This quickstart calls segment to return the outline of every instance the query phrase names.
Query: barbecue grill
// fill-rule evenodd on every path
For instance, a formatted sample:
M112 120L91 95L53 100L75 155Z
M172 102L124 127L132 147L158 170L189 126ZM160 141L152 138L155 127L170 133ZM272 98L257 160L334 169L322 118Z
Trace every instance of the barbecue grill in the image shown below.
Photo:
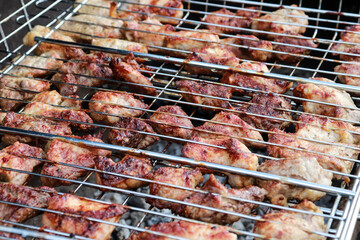
M338 74L333 72L333 67L344 62L333 56L331 47L339 41L339 36L348 25L359 25L360 9L359 3L341 1L336 2L318 1L286 0L268 1L228 0L220 1L210 0L202 1L184 0L183 18L164 17L179 20L175 30L200 31L210 24L200 20L214 11L225 7L230 10L244 9L248 6L257 6L263 15L281 8L304 10L309 17L309 25L303 39L314 39L320 45L316 48L303 47L311 50L310 55L302 55L294 65L280 62L265 62L271 72L266 73L245 69L232 69L240 72L265 76L298 83L312 83L333 87L354 93L360 93L360 87L347 85L339 83ZM246 202L254 202L260 206L251 216L194 204L194 206L242 217L241 224L234 225L232 231L237 234L239 239L264 238L252 232L253 222L261 220L263 214L271 209L285 210L324 217L328 232L315 232L330 239L352 239L360 208L359 161L353 159L341 158L355 163L351 174L336 173L350 178L350 183L334 182L331 187L292 178L286 178L275 175L206 162L199 162L181 156L181 144L193 141L159 134L137 131L142 134L158 136L161 140L146 150L136 149L105 143L95 142L63 136L68 141L113 151L114 155L125 152L150 157L154 166L189 167L205 167L216 171L216 175L221 177L223 173L235 173L258 178L282 181L299 186L326 192L327 196L315 203L323 210L322 214L272 204L268 202L259 202L231 197L233 199ZM38 44L32 47L24 46L20 39L37 24L50 27L53 31L60 28L67 21L77 22L70 19L82 6L92 6L85 0L75 6L72 0L21 0L21 7L0 21L0 63L5 70L0 74L8 76L11 69L17 66L26 67L20 63L25 56L32 56L39 43L44 42L115 54L126 55L128 51L95 46L88 44L62 41L47 38L52 32L43 38L37 37ZM183 92L175 87L175 80L187 79L237 88L252 92L263 92L260 90L243 88L219 83L220 76L215 70L229 70L228 66L185 60L184 58L161 55L156 50L176 51L187 54L191 52L155 46L148 46L154 50L149 53L133 53L135 57L147 59L144 63L148 68L140 71L151 75L150 79L157 94L156 96L134 93L150 105L149 109L139 109L146 113L140 117L146 119L161 105L180 105L188 114L195 126L211 120L212 113L201 109L204 105L185 101L182 96ZM145 231L150 222L181 220L200 222L172 214L168 211L161 211L144 203L145 198L165 199L161 197L150 195L145 187L136 191L98 185L94 179L95 172L100 172L151 183L155 181L95 169L65 164L66 165L88 170L87 176L81 180L67 180L74 185L57 188L58 194L69 193L86 197L94 201L106 203L115 201L127 207L135 217L130 221L122 220L116 224L99 219L87 219L98 222L106 222L117 227L113 235L114 239ZM42 228L36 217L23 223L18 223L1 220L0 231L12 233L28 238L59 239L84 239L84 237ZM80 96L84 106L91 102L90 97L97 91L119 89L120 81L109 79L102 79L107 83L100 87L91 87L81 86ZM0 132L26 135L41 140L47 140L61 137L56 135L0 126ZM193 75L183 70L186 64L212 69L214 76ZM295 100L304 100L294 96L290 90L287 94L277 94L292 100L293 110L286 110L297 116L305 112L295 104ZM46 176L36 172L29 172L2 167L1 169L27 173L33 176L29 187L38 186L40 177L57 178L52 176ZM233 96L229 101L238 107L250 100L248 96ZM277 158L269 156L267 152L254 150L260 161ZM295 123L298 121L253 114L255 116ZM120 89L130 91L130 86L140 84L121 82ZM119 0L119 7L124 4L135 4L146 7L150 5ZM110 129L116 127L97 123L89 124L104 129ZM322 76L334 81L325 82L309 78ZM243 28L245 34L264 31ZM360 108L360 98L353 94L353 100ZM25 207L30 206L3 201L1 203ZM323 142L313 139L303 138L310 141L336 145L335 143ZM198 192L203 191L170 185L177 188ZM337 105L311 100L306 100L330 106ZM345 122L360 124L349 120L332 118ZM220 34L221 38L235 36L230 34ZM268 130L255 129L262 133L272 133ZM360 150L358 146L346 146L350 149ZM213 106L206 106L215 110L226 110ZM275 52L279 54L297 55L292 53ZM278 36L287 35L282 33L270 33ZM250 48L243 45L235 45L240 48ZM106 189L111 191L105 193L98 189ZM179 202L186 206L192 203ZM183 239L175 236L168 236L175 239ZM163 237L163 233L152 232ZM51 211L47 209L38 209L45 212ZM3 226L12 223L14 227ZM20 100L1 97L1 99ZM265 145L274 144L263 141ZM172 203L177 200L166 199ZM159 8L172 9L168 6ZM290 6L297 3L298 7ZM252 139L245 139L249 141L257 141ZM292 44L280 43L287 46ZM213 96L206 97L221 99ZM44 162L49 160L37 159ZM205 41L201 39L192 40Z

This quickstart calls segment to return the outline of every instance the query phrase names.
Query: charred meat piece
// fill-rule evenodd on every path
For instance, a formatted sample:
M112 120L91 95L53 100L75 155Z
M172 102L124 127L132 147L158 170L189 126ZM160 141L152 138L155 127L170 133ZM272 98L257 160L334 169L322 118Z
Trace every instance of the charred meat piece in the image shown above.
M149 230L156 232L173 236L180 237L193 240L216 240L220 239L225 240L236 240L237 238L236 234L230 232L230 228L222 226L216 226L199 224L191 222L179 221L175 221L177 222L160 223L150 226ZM131 240L169 240L174 238L148 233L149 232L143 232L132 235Z
M226 87L221 85L217 85L199 81L185 80L176 81L176 87L180 90L187 93L182 94L187 101L203 105L205 105L201 107L205 110L213 110L215 111L220 109L207 108L206 106L212 106L220 108L231 109L232 107L229 101L222 99L230 99L232 95L232 90L230 87ZM221 99L211 98L211 96L219 98L223 98Z
M4 110L5 111L15 110L19 108L20 106L24 104L24 101L26 97L25 95L32 95L30 94L26 94L26 93L22 91L18 91L11 88L5 87L0 87L0 98L1 96L0 103L0 108Z
M251 28L256 30L267 31L265 32L283 33L300 34L305 33L306 29L306 25L308 25L308 17L303 10L285 8L281 8L273 12L266 14L262 16L258 19L253 19ZM279 36L270 33L265 36L270 39L275 39ZM290 6L293 8L297 8L297 5L294 4Z
M40 102L53 105L62 106L70 108L77 110L81 110L81 100L78 100L79 97L77 95L73 95L66 97L61 96L56 90L51 90L53 91L46 91L38 94L34 96L35 97L31 100L34 102Z
M91 116L97 121L113 124L119 121L119 117L135 117L139 116L143 113L142 109L146 109L149 107L139 99L135 98L133 94L125 92L111 92L99 91L93 95L89 104L89 108L92 112L91 111ZM132 109L138 108L142 110Z
M341 39L340 43L335 44L331 49L332 51L341 52L340 54L338 53L333 53L333 55L339 55L340 59L344 60L345 61L354 61L358 62L360 61L360 57L358 56L360 52L360 44L359 46L360 40L360 26L358 25L354 25L352 26L347 26L343 32L342 30L341 35L340 34ZM355 54L355 57L354 55L352 56L347 54Z
M256 171L258 164L258 160L257 156L252 153L246 146L239 141L235 139L231 138L227 139L205 139L196 137L191 139L194 141L199 142L199 144L195 143L187 143L183 146L182 151L182 156L193 159L196 161L202 161L220 164L245 169ZM254 179L250 177L243 176L235 174L227 174L229 178L228 180L231 186L238 188L241 187L252 185L254 184ZM225 149L209 146L204 145L200 143L209 144L221 147L225 147Z
M291 103L289 99L274 94L268 93L270 94L254 94L253 98L249 102L249 104L245 103L241 107L236 108L239 112L238 114L244 121L257 128L260 129L268 130L272 128L276 128L281 129L288 126L292 123L286 120L292 120L291 112L285 111L292 109ZM272 119L267 117L273 117L282 119L283 120ZM257 114L255 115L249 115L251 114ZM263 116L257 116L261 114Z
M190 139L191 137L193 125L185 112L179 106L173 105L160 106L150 117L149 122L157 133L169 136L185 139Z
M62 165L57 163L63 163L75 165L77 166L90 168L94 167L94 161L95 157L99 156L110 156L111 152L105 150L97 149L81 145L82 144L75 144L61 140L56 139L49 142L46 147L46 159L55 162L53 163L45 163L41 172L43 174L56 177L63 178L64 180L60 180L53 178L41 177L41 181L44 185L49 186L70 185L73 183L65 180L65 179L70 179L75 180L85 175L88 171L84 169ZM89 137L85 137L85 141L86 140L101 142L101 140L96 138Z
M267 239L274 239L287 240L291 239L306 240L325 240L327 237L319 235L313 232L315 231L322 232L326 233L326 226L323 217L315 215L311 215L306 213L302 213L294 212L290 210L284 210L280 211L273 211L264 215L262 219L266 221L259 221L255 222L254 233L259 234L263 236ZM324 213L313 203L310 201L304 200L297 205L296 205L295 209L322 214Z
M292 86L292 82L282 80L244 73L233 70L228 70L223 76L220 81L227 84L238 86L244 88L248 88L251 90L233 89L241 94L247 94L251 95L254 94L253 90L258 90L267 92L278 93L284 93L288 91ZM235 67L245 69L252 70L263 73L267 73L270 71L264 63L256 63L244 62Z
M125 40L120 39L104 38L96 38L92 39L92 45L108 48L112 48L114 49L130 51L135 52L148 53L148 50L146 46L140 43L133 42ZM116 54L106 53L107 56L111 57L115 56L116 57L121 57L121 55Z
M153 85L149 79L143 75L135 68L129 64L124 62L119 58L115 58L111 61L110 66L114 73L114 77L119 80L122 80L128 82L138 84L136 85L130 85L128 86L138 92L150 95L156 95L156 89L151 87L153 86ZM146 86L151 86L149 87L144 87Z
M87 14L91 15L100 16L109 17L109 13L110 3L112 1L106 0L89 0L85 3L87 4L82 5L80 9L79 8L78 13L83 14ZM82 0L75 0L75 3L82 3ZM79 4L74 4L74 8L75 7Z
M185 202L219 209L236 213L246 214L250 214L251 211L257 207L257 205L252 203L238 201L224 197L237 197L237 198L255 201L263 201L266 191L256 186L250 186L246 188L238 189L228 189L216 179L214 175L211 174L209 180L207 180L201 190L207 191L209 193L195 193L188 197ZM177 210L179 214L189 218L212 223L223 224L231 224L239 220L239 216L204 209L187 205L181 205L181 209ZM212 194L214 193L222 195L222 196Z
M333 174L323 169L320 165L315 157L296 157L282 160L267 160L258 167L258 171L298 179L323 185L331 186ZM287 200L295 199L300 200L306 199L312 201L316 201L325 196L327 193L306 188L298 187L284 183L280 181L270 180L264 180L256 179L259 186L267 190L267 196L273 204L283 205L287 206Z
M201 173L200 169L187 169L181 168L163 167L156 170L153 174L153 180L161 183L168 184L176 185L181 187L194 188L198 185L203 181L203 177ZM182 201L184 201L188 196L192 195L193 191L179 189L174 187L168 187L164 185L153 183L149 184L150 194L152 195ZM153 198L147 198L147 202L151 204L151 205L160 209L167 208L175 210L181 207L181 204Z
M121 217L127 210L120 204L107 204L91 201L87 199L68 194L63 195L58 195L54 196L49 199L48 208L50 210L62 212L62 215L49 212L45 212L42 218L43 227L54 230L82 236L88 238L100 240L109 240L112 232L116 226L95 221L91 221L85 218L91 218L114 223L118 222ZM67 214L81 215L81 217L74 217L66 215Z
M37 165L42 163L38 160L33 158L44 158L45 154L41 148L34 147L20 142L15 142L14 144L5 148L0 151L0 166L6 168L15 169L23 171L32 172ZM9 183L21 185L25 184L29 178L29 174L8 170L0 169L0 177L1 181L9 182Z
M134 148L142 149L152 145L159 139L157 136L148 135L137 132L136 131L148 132L149 133L155 134L155 133L151 126L144 121L140 119L129 117L119 117L119 120L113 126L117 128L122 128L118 129L111 128L108 134L107 138L110 143L116 145L124 146ZM133 132L132 130L137 130Z
M29 116L24 114L20 114L12 112L8 112L3 121L3 126L8 127L31 131L51 134L63 136L72 134L71 128L67 122L62 122L54 121L47 119L40 118ZM24 135L17 135L6 133L2 138L2 142L8 144L12 144L18 141L26 143L30 143L36 141L32 137Z
M194 128L194 137L200 137L210 139L219 139L236 138L247 146L259 148L263 148L265 146L261 143L256 142L259 141L264 141L260 133L257 131L250 125L234 114L232 113L222 111L214 116L210 121L219 122L220 123L206 122L201 126ZM247 140L242 138L249 138L257 141Z
M153 167L149 158L144 158L128 155L126 155L121 161L116 163L111 159L107 157L102 156L98 156L95 160L95 165L98 170L120 174L141 178L146 178L151 174ZM124 189L135 189L142 186L147 185L147 183L142 181L124 177L102 173L96 172L97 183L101 185L109 186Z
M348 85L359 86L360 86L360 76L359 77L349 76L350 75L360 75L360 64L359 62L353 62L349 63L342 63L341 65L337 65L334 69L335 72L337 73L341 73L343 74L338 74L338 77L341 82Z

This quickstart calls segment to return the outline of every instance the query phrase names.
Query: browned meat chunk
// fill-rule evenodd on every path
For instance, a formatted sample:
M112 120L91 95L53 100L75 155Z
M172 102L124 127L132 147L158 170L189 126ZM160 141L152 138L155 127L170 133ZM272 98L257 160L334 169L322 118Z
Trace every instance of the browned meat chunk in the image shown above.
M335 72L337 73L341 73L343 74L338 74L338 77L341 82L345 84L356 86L360 86L360 63L358 62L352 62L350 63L342 63L341 65L337 65L334 69ZM359 75L359 77L353 76L348 76L351 75Z
M339 58L345 61L360 61L359 52L360 54L360 33L359 35L360 30L360 26L358 25L354 25L352 26L347 26L340 36L341 38L340 42L334 45L331 49L333 51L341 52L340 54L338 53L333 53L333 55L340 55ZM347 55L349 54L354 54L352 55Z
M40 102L53 105L62 106L70 108L77 110L81 110L81 101L77 95L73 95L65 97L62 96L55 90L51 91L46 91L38 94L34 96L35 97L31 100L34 102Z

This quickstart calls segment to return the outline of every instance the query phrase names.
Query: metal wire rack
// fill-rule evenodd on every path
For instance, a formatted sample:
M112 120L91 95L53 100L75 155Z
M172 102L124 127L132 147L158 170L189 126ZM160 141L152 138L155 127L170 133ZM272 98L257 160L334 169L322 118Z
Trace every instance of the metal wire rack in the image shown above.
M305 11L309 15L306 35L291 37L315 40L320 45L316 48L306 47L272 41L273 45L305 48L311 50L310 54L306 55L270 50L272 53L293 55L301 58L293 65L277 62L265 62L271 71L267 73L240 68L232 69L242 73L258 75L299 83L313 83L333 87L355 93L360 92L360 87L341 84L337 78L344 73L336 73L331 69L338 64L351 62L339 60L332 53L356 56L356 54L331 51L331 47L339 42L339 36L348 25L359 25L360 6L351 6L341 0L332 6L325 6L323 1L308 3L304 1L244 1L240 0L210 1L201 1L185 0L182 18L162 17L179 21L175 27L177 31L185 30L198 32L212 24L201 21L213 11L224 7L230 10L242 9L248 11L255 11L244 6L256 6L263 15L279 8L297 9ZM204 167L215 170L218 175L222 173L234 173L264 179L283 181L294 185L326 192L326 200L319 202L323 214L276 205L266 202L259 202L233 197L221 196L230 199L258 204L260 209L278 209L325 217L328 232L314 232L330 239L351 239L360 209L359 160L336 155L340 159L354 162L354 169L350 174L330 171L351 179L349 184L335 182L331 187L292 178L285 179L280 176L206 162L200 162L177 155L171 149L180 149L179 143L191 142L219 148L223 147L155 133L131 130L138 133L160 137L162 143L146 150L136 149L105 143L95 142L69 137L61 137L71 142L84 144L93 147L111 150L114 155L125 152L150 157L154 167L165 166L179 167L190 166ZM126 55L128 51L105 48L83 43L65 42L48 38L52 32L43 38L37 38L38 44L30 48L22 44L17 38L24 35L36 25L46 25L54 31L59 29L64 23L69 22L96 25L71 19L82 6L93 6L84 0L76 5L71 0L30 0L25 2L21 0L22 7L0 21L0 63L4 68L2 76L15 76L9 71L15 67L21 67L51 71L43 68L36 68L22 64L22 60L27 56L35 56L34 51L40 42L46 42L96 51ZM141 118L146 119L161 105L179 105L187 112L188 116L174 115L189 119L198 126L206 122L223 123L211 120L211 114L201 111L201 107L238 113L241 111L188 102L183 99L184 92L176 88L174 84L176 80L184 79L220 85L256 93L263 93L264 91L219 83L219 76L214 71L214 76L201 76L190 74L184 70L185 64L218 70L230 70L226 66L186 60L179 57L160 55L159 51L187 54L191 52L156 46L148 46L154 52L148 53L133 53L135 57L144 58L147 70L139 70L145 74L151 74L150 80L156 92L156 96L134 93L138 97L143 99L149 105L149 109L118 105L122 107L143 111ZM135 206L130 203L139 199L152 198L196 207L237 216L252 222L261 221L261 214L247 215L151 195L145 191L128 190L100 185L94 182L92 176L97 172L197 192L203 191L116 173L64 163L58 163L62 165L87 170L88 174L81 180L69 180L73 185L59 190L57 194L70 193L86 197L91 200L108 204L104 199L105 191L95 196L96 189L104 189L126 196L122 204L130 211L142 214L136 224L113 223L94 218L85 218L95 222L103 222L124 229L130 229L130 235L146 231L161 236L165 234L150 231L144 227L144 221L151 216L194 222L198 221L158 211L154 207L144 208ZM44 228L36 224L11 222L1 219L1 225L10 224L16 227L0 226L0 231L13 233L28 237L52 239L86 238ZM119 89L119 81L112 79L102 79L106 84L100 87L92 87L74 84L82 89L81 101L85 106L92 101L91 96L98 91L115 91ZM319 115L304 112L294 102L301 100L358 111L355 107L345 107L320 101L308 100L293 96L291 91L285 94L277 94L292 101L293 109L278 109L297 115L303 114L317 116ZM60 137L55 135L0 126L0 132L24 135L47 140ZM205 97L228 101L235 106L247 105L250 98L246 96L234 96L228 99L208 95ZM360 151L360 146L344 145L308 138L298 137L312 142L343 147L350 150ZM240 237L265 238L247 229L235 229L231 230ZM36 178L45 177L57 179L57 177L44 175L39 173L2 167L0 169L29 174ZM259 33L272 34L276 36L288 36L287 34L267 32L243 28L244 34ZM248 113L252 116L290 122L295 125L299 121ZM120 4L134 4L145 7L155 7L173 10L177 10L170 7L162 7L119 0ZM105 129L124 129L104 124L77 122ZM261 161L268 159L278 160L264 152L253 150ZM145 86L140 84L121 82L121 90L128 90L132 86ZM330 78L334 82L326 82L310 79L319 76ZM330 117L328 118L358 125L358 121ZM220 37L232 37L251 40L245 36L237 36L230 34L219 34ZM229 44L243 49L266 50L243 45ZM21 204L2 201L0 203L31 208L37 208ZM16 101L25 104L31 101L0 97L0 99ZM263 134L275 133L270 130L254 129ZM285 148L293 148L264 141L264 145L276 145ZM354 95L352 99L358 107L360 98ZM58 82L48 79L33 78L52 83ZM30 158L45 162L51 161L30 156ZM33 115L33 116L61 121L65 120ZM260 142L243 136L242 140ZM318 153L308 150L294 148L300 151ZM170 37L172 33L157 33ZM51 210L40 208L44 212L55 212ZM202 39L188 38L197 41L207 41ZM167 236L174 239L183 239L175 236ZM358 136L359 132L348 131ZM121 30L134 30L120 27ZM227 124L234 127L242 127L232 124ZM348 43L356 46L360 43ZM360 75L348 75L356 78ZM297 23L288 25L301 26ZM72 32L83 35L87 33ZM294 2L298 7L291 6ZM18 91L26 91L21 89L14 89ZM86 109L89 114L93 111ZM64 96L69 99L76 98Z

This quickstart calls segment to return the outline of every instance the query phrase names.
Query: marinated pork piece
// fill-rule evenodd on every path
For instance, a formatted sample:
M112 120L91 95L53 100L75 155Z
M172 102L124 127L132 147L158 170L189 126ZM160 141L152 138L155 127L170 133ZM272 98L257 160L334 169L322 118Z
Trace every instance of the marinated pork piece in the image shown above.
M214 208L236 213L246 214L250 214L252 210L258 206L252 203L238 201L224 197L235 197L237 198L255 201L263 201L266 191L256 186L250 186L246 188L238 189L228 189L216 179L214 175L211 174L209 180L207 180L201 190L209 192L206 194L197 192L188 197L185 202ZM194 219L207 222L219 224L231 224L239 220L239 216L218 212L196 207L194 207L187 205L181 205L180 209L177 210L177 213L188 218ZM213 193L222 195L213 195Z
M80 144L75 144L61 140L55 139L56 140L49 141L46 147L46 159L52 161L62 163L70 164L82 167L93 168L95 164L94 159L98 156L110 156L111 152L105 150L88 147L84 146ZM45 163L41 172L43 174L65 179L77 180L79 178L85 175L88 171L84 169L73 167L71 167L55 163ZM70 185L73 183L68 181L55 179L56 178L41 177L41 181L43 185L55 187L61 185ZM99 139L87 136L83 139L98 142L103 142Z
M14 90L14 89L6 87L1 87L0 90L0 108L4 110L4 111L17 110L20 106L24 104L25 96L23 95L29 95L31 94L26 94L26 92Z
M156 170L153 174L153 178L152 180L166 184L176 185L181 187L194 188L201 183L202 183L203 179L200 169L197 168L195 169L173 168L171 167L163 167ZM193 194L193 191L185 190L158 184L154 183L149 184L150 194L157 196L176 200L183 201L189 196ZM181 204L153 198L147 198L147 202L151 204L151 205L160 209L166 208L173 209L178 209L181 205Z
M87 14L91 15L100 16L109 17L109 13L110 3L112 1L106 0L89 0L85 3L87 4L82 5L80 9L79 8L78 13L83 14ZM82 0L75 0L75 3L81 3L84 1ZM74 6L75 8L78 4L74 4Z
M264 236L264 238L268 239L291 240L289 239L306 240L324 240L327 238L312 232L314 231L321 232L327 232L326 226L323 217L319 216L302 213L295 212L288 210L284 210L280 211L273 211L264 215L262 219L266 221L259 221L255 222L254 233ZM295 209L322 214L324 213L313 203L310 201L304 200L297 205L296 205Z
M60 83L54 83L59 89L61 95L72 95L77 93L81 89L81 85L86 86L94 87L101 86L106 81L103 79L112 79L113 75L112 70L108 67L104 65L93 62L87 62L69 61L62 66L59 73L57 73L52 77L52 81L59 82L64 82L64 84ZM74 83L76 85L70 85Z
M76 100L80 97L73 95L68 97L64 97L59 94L56 90L51 90L53 91L45 91L38 94L34 96L35 97L31 100L34 102L40 102L53 105L59 106L63 106L77 110L81 110L81 100Z
M274 94L268 93L270 94L254 94L253 98L249 102L249 104L245 103L240 106L241 107L236 108L239 112L237 113L240 117L242 119L249 124L259 129L269 130L272 128L282 129L290 125L292 119L291 112L285 111L292 109L291 103L289 99ZM278 120L269 118L270 117L279 118L283 120ZM256 115L249 115L254 114Z
M315 103L304 100L302 101L302 105L305 112L332 117L354 121L358 122L360 119L360 111L346 108L345 107L357 108L352 99L350 95L346 92L342 90L322 85L317 85L310 83L305 84L299 84L293 91L294 96L298 97L322 102L327 103L339 105L340 106L332 106L324 104L319 103ZM324 78L314 78L314 80L324 81L328 82L332 82L331 80Z
M155 136L144 134L136 131L148 132L149 133L155 134L155 133L151 126L144 121L143 120L131 117L119 117L118 122L114 123L113 126L121 129L117 129L111 128L109 131L107 138L110 143L116 145L140 149L146 148L154 144L159 138ZM132 130L137 130L133 132Z
M261 143L256 142L259 141L264 141L260 133L257 131L250 125L234 114L232 113L222 111L214 116L210 121L219 122L220 123L206 122L201 126L194 128L194 137L200 137L210 139L222 139L235 138L249 147L263 148L265 146ZM257 141L248 140L243 138L255 139Z
M78 42L90 42L95 37L100 37L121 39L123 36L121 32L121 28L123 27L123 21L106 17L97 16L84 14L80 14L72 17L66 21L62 26L61 24L60 30L63 30L63 34L65 34L71 37Z
M115 79L124 81L136 84L139 84L137 85L128 85L128 86L136 91L144 94L153 95L157 95L156 89L151 87L153 87L153 85L149 79L143 75L135 68L130 64L124 62L119 58L113 58L110 64L110 66L114 74ZM144 87L146 86L151 86L149 87Z
M106 240L110 239L112 231L116 228L114 225L94 221L86 220L89 218L97 219L114 223L117 223L121 217L127 210L121 204L106 204L93 201L83 198L68 194L56 195L49 199L48 208L50 210L56 211L69 214L79 215L82 217L75 217L48 212L44 212L42 219L43 227L54 230L82 236L88 238L100 240Z
M252 29L264 31L269 32L279 33L283 33L300 34L305 33L308 22L308 17L305 12L301 10L284 8L281 8L273 12L266 14L262 16L258 19L253 19L251 27ZM265 34L267 38L272 39L276 39L278 36L270 33L269 34ZM293 8L297 8L297 5L294 4L290 6ZM256 31L254 34L257 35Z
M331 186L332 182L333 174L323 169L320 165L315 157L295 157L293 158L289 158L282 160L267 160L258 167L258 171L282 176L306 181L328 186ZM257 179L258 185L268 191L266 196L270 199L271 203L279 205L287 205L287 200L296 199L300 201L306 199L312 201L316 201L325 196L327 192L322 192L307 188L298 187L284 183L280 181L270 180L263 180Z
M2 123L3 126L8 127L31 131L51 134L63 136L66 135L71 135L72 133L71 129L68 122L53 121L48 119L40 118L27 115L23 114L13 113L15 112L10 112L6 114L6 115ZM37 141L37 140L29 136L23 135L17 135L7 133L2 136L2 142L8 144L12 144L17 141L25 143L29 143Z
M360 57L358 56L360 52L360 44L359 46L360 40L360 26L358 25L354 25L352 26L347 26L344 31L340 34L341 39L339 43L335 44L331 49L332 51L343 52L341 53L334 53L332 54L336 56L339 55L340 59L344 60L345 61L354 61L358 62L360 61ZM355 56L348 55L346 54L355 54Z
M346 75L342 75L338 74L338 77L341 82L348 85L359 86L360 86L360 76L359 77L349 76L350 75L360 75L360 64L359 62L353 62L349 63L342 63L341 65L337 65L334 69L335 72L338 73L342 73ZM355 93L358 94L360 93Z
M149 158L144 158L128 155L126 155L121 161L116 163L110 158L102 156L98 156L95 160L95 165L98 170L131 176L141 178L146 178L152 173L153 167ZM102 173L96 172L96 178L97 184L114 187L124 189L135 189L148 184L142 181L124 177Z
M139 109L146 109L149 107L139 99L135 98L133 94L125 92L111 92L99 91L93 95L89 104L89 108L92 112L91 113L92 118L97 121L113 124L119 121L119 117L136 117L141 115L144 110L136 110ZM131 109L136 108L138 109Z
M148 53L148 50L146 46L140 43L133 42L125 40L120 39L102 38L94 38L91 43L92 45L97 46L108 48L112 48L113 49L130 51L135 52ZM121 55L109 53L106 53L107 56L112 57L121 57Z
M213 46L209 45L201 48L197 48L193 49L193 53L187 57L186 61L195 61L214 64L227 66L234 67L238 65L240 60L228 49L224 47L217 46ZM213 75L215 71L216 72L223 72L222 70L212 69L207 68L203 67L199 67L189 64L185 64L185 70L193 74Z
M225 147L225 149L203 145L204 144L190 143L190 142L185 144L182 149L182 156L193 159L196 161L202 161L220 164L234 167L256 171L258 164L258 160L257 156L250 151L247 147L238 140L232 138L226 139L207 139L195 137L192 140L199 143L204 143L213 145L221 147ZM228 179L229 183L232 187L238 188L247 186L255 184L253 178L235 174L230 174L230 173L226 175L230 178Z
M232 228L221 226L207 225L199 224L191 222L179 221L174 221L176 222L159 223L151 226L148 230L161 233L193 240L216 240L220 239L225 240L236 240L237 238L236 234L230 232ZM149 232L141 232L131 236L130 240L169 240L174 238L148 233Z
M14 144L5 148L0 151L0 167L15 169L30 172L32 172L37 165L41 164L42 162L33 158L44 158L45 154L41 148L34 147L20 142L15 142ZM1 181L8 182L14 184L22 185L26 183L30 176L26 173L22 173L14 171L8 171L0 168L0 177Z
M242 94L246 94L250 95L254 94L253 90L258 90L267 92L278 93L284 93L288 91L294 83L288 81L271 78L239 72L234 70L228 70L223 76L220 81L227 84L238 86L244 88L248 88L251 90L246 90L234 88L234 90ZM245 69L256 71L262 73L267 73L270 71L265 64L261 62L257 63L243 62L235 67Z
M175 137L185 139L191 139L192 129L194 127L191 122L187 115L179 106L173 105L166 105L160 107L150 116L149 123L154 129L158 133L163 135Z
M222 99L230 99L232 96L232 89L229 87L224 87L226 86L212 84L200 81L184 80L177 80L175 86L180 90L187 93L182 94L185 100L195 103L203 105L202 109L206 110L215 111L220 110L217 108L231 109L232 107L229 101ZM219 107L214 109L212 108L208 108L205 106L210 106ZM221 99L211 98L211 96L219 98L223 98Z

